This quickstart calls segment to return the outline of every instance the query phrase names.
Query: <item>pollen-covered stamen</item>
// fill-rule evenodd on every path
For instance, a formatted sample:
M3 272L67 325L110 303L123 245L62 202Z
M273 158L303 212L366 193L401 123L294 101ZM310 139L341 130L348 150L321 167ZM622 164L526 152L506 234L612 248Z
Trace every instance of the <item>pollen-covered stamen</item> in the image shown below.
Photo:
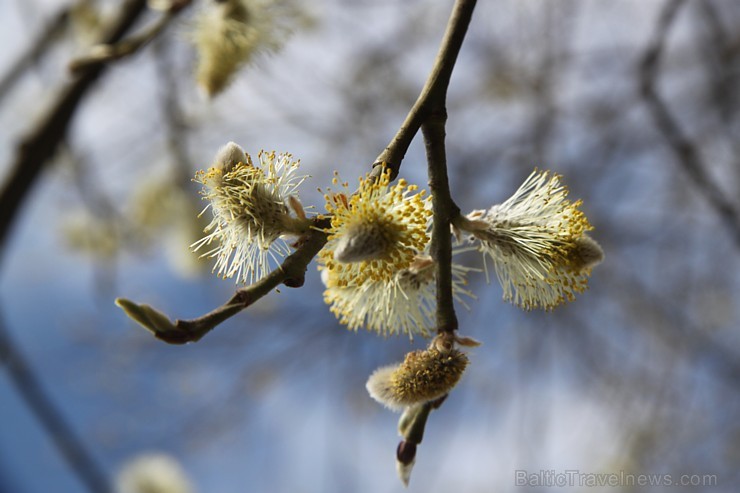
M353 331L361 327L385 336L404 333L412 337L416 335L429 336L434 325L436 301L436 265L430 256L425 254L416 256L408 268L398 271L394 277L385 281L367 281L359 286L338 286L329 279L336 274L326 269L321 270L322 280L327 287L324 293L324 299L340 322ZM473 294L466 289L468 272L472 269L452 263L452 283L454 299L467 308L466 298L474 298Z
M208 234L191 246L197 250L216 241L218 245L202 255L217 258L214 270L222 277L236 277L237 282L251 282L262 277L269 270L270 258L276 263L290 252L282 236L288 234L301 234L309 228L309 221L304 217L292 217L287 202L295 209L297 188L305 178L294 174L300 164L289 154L277 155L273 152L259 152L259 166L254 165L250 157L245 154L245 159L239 161L241 148L233 144L229 144L217 154L214 166L207 171L198 171L195 180L205 185L201 193L210 203L213 219L204 231Z
M369 177L360 180L360 186L356 194L342 193L326 193L326 210L333 216L327 244L318 256L323 268L329 270L328 287L360 286L366 281L378 282L392 280L397 271L407 268L428 241L426 226L431 213L426 206L425 191L417 192L417 187L402 180L390 187L390 173L386 172L376 179ZM344 182L343 186L346 190L348 185ZM335 185L340 182L335 178Z
M599 245L584 234L592 228L584 214L580 209L581 201L572 202L567 199L568 189L561 184L559 175L535 170L514 195L502 204L494 206L487 210L476 210L457 222L456 227L468 232L484 256L491 258L498 278L504 290L504 299L509 300L527 309L539 307L549 309L574 298L574 294L586 290L589 270L604 257Z

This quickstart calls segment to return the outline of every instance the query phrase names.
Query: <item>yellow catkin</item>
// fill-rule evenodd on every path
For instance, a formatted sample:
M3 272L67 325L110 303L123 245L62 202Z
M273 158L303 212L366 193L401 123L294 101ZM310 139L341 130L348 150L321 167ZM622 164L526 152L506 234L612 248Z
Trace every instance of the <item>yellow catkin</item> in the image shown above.
M439 398L449 392L459 381L468 363L468 359L465 354L455 349L445 352L434 349L428 349L411 352L407 354L405 360L391 376L391 383L399 402L410 404L425 402Z
M444 348L436 344L436 338L429 349L409 352L401 364L383 367L375 371L367 381L366 387L371 397L392 410L400 410L407 407L438 399L451 391L461 378L467 366L469 361L466 355L456 349Z
M400 179L396 185L390 186L390 171L377 178L366 177L360 180L360 186L356 194L340 193L326 194L326 211L333 216L326 246L318 255L322 268L328 270L327 287L359 286L368 281L375 282L391 280L398 271L410 266L417 254L423 250L428 241L427 224L431 212L426 206L427 202L425 190L417 193L418 187ZM374 247L368 247L368 251L373 253L366 259L355 262L340 262L335 257L336 250L344 235L365 234L368 238L358 238L359 242L378 241Z
M477 210L469 213L461 226L471 234L471 238L485 256L491 259L498 279L504 289L504 299L514 303L525 309L541 308L548 310L567 301L572 301L576 294L586 290L591 268L603 259L603 252L597 243L585 234L593 228L581 208L582 200L571 201L567 198L569 189L561 183L561 176L552 172L535 170L508 200L487 210Z

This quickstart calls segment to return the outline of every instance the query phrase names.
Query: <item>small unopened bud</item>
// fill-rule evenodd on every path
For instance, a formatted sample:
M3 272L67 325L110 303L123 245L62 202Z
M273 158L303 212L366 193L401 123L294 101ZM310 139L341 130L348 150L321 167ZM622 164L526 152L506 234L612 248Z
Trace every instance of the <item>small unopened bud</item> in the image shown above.
M568 253L568 260L570 264L570 268L576 271L581 271L586 269L590 269L602 262L604 258L604 253L600 245L588 235L585 234L575 240L575 247Z
M398 446L397 451L396 469L399 477L405 486L408 487L412 470L415 463L416 451L416 444L405 441L401 441Z
M334 255L334 259L339 262L346 263L365 261L383 257L384 255L395 242L392 232L387 230L387 225L380 222L360 222L348 228L346 232L339 240L335 248Z
M123 310L126 314L129 317L151 332L155 335L165 333L176 331L175 327L166 315L146 304L138 304L127 299L123 298L117 298L114 303Z
M404 464L412 463L415 459L417 447L418 446L414 443L406 441L401 441L398 446L397 451L397 457L398 461Z
M249 158L244 150L237 144L233 142L230 142L221 147L214 158L213 167L220 169L223 173L227 173L233 169L238 163L248 163Z

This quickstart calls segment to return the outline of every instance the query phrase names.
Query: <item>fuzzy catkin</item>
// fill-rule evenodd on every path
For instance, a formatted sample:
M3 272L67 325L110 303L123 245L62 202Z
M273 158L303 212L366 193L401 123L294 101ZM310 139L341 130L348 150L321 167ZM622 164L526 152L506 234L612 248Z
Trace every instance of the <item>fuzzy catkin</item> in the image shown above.
M375 371L370 377L366 386L369 393L374 399L389 408L395 410L400 410L406 407L438 399L448 393L459 381L469 361L465 354L455 349L447 351L441 351L435 348L420 350L408 353L401 364L383 367Z

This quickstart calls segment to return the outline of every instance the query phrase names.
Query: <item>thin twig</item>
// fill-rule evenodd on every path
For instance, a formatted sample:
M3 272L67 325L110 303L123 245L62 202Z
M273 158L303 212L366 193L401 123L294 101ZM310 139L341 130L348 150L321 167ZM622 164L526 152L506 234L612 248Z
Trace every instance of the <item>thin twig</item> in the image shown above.
M155 23L136 35L116 43L100 44L93 47L88 55L72 60L68 67L71 74L79 74L92 67L103 64L129 56L135 53L155 38L166 28L182 9L190 4L192 0L173 0L169 8L165 10Z
M457 0L454 6L442 41L432 69L417 99L398 131L384 150L375 160L373 176L379 176L385 166L391 169L391 179L395 179L398 173L403 159L411 142L420 129L422 124L436 105L433 100L440 98L444 102L452 73L476 4L476 0Z
M476 4L475 0L459 0L455 5L432 72L419 100L419 114L422 120L421 129L424 137L428 166L429 183L433 204L433 226L430 250L437 267L436 284L436 320L438 332L454 332L457 328L457 319L455 314L452 287L451 260L452 251L450 225L453 218L459 216L460 210L450 196L445 145L447 112L446 111L446 97L452 71Z
M736 244L740 247L740 215L736 206L710 177L695 144L685 133L658 92L656 83L667 36L680 8L685 4L686 0L668 0L661 13L655 35L641 60L640 69L640 79L642 96L649 109L657 127L662 134L676 157L676 161L690 177L698 190L715 210L727 228L731 233Z
M443 109L441 113L427 119L422 126L422 131L425 143L428 164L429 184L433 202L433 226L430 252L437 266L436 285L436 320L438 332L454 332L457 328L457 320L454 309L452 286L451 259L452 253L450 226L452 218L459 215L460 209L453 201L450 195L445 148L445 130L446 114Z
M248 286L239 288L230 300L214 310L198 318L186 320L179 319L172 323L160 312L146 305L140 305L124 299L115 301L128 315L150 331L159 339L171 344L182 344L198 341L215 327L248 307L282 284L288 287L300 287L304 284L307 267L328 239L324 231L330 224L330 219L318 218L313 221L313 228L302 240L297 250L285 259L281 266L260 280Z
M447 172L447 164L445 147L446 101L447 92L452 72L469 25L476 2L475 0L458 0L455 4L433 67L419 97L393 140L376 161L387 165L392 171L392 176L396 175L408 146L420 127L424 137L428 166L429 184L433 202L433 227L430 251L437 267L436 284L436 322L438 332L454 332L458 325L455 313L452 289L451 258L452 252L450 226L452 219L459 216L460 210L451 197ZM381 166L377 166L374 171L378 173Z
M5 368L10 378L18 392L35 415L70 468L90 493L108 493L110 489L107 477L103 470L94 459L90 452L45 391L31 365L13 341L4 320L2 313L0 313L0 362Z
M734 60L736 56L736 49L733 45L733 40L723 25L721 15L712 1L704 0L696 4L706 24L708 35L707 45L703 51L706 55L707 66L711 76L711 101L715 105L720 117L725 125L730 126L739 100L737 90L739 78L737 72L733 70Z

